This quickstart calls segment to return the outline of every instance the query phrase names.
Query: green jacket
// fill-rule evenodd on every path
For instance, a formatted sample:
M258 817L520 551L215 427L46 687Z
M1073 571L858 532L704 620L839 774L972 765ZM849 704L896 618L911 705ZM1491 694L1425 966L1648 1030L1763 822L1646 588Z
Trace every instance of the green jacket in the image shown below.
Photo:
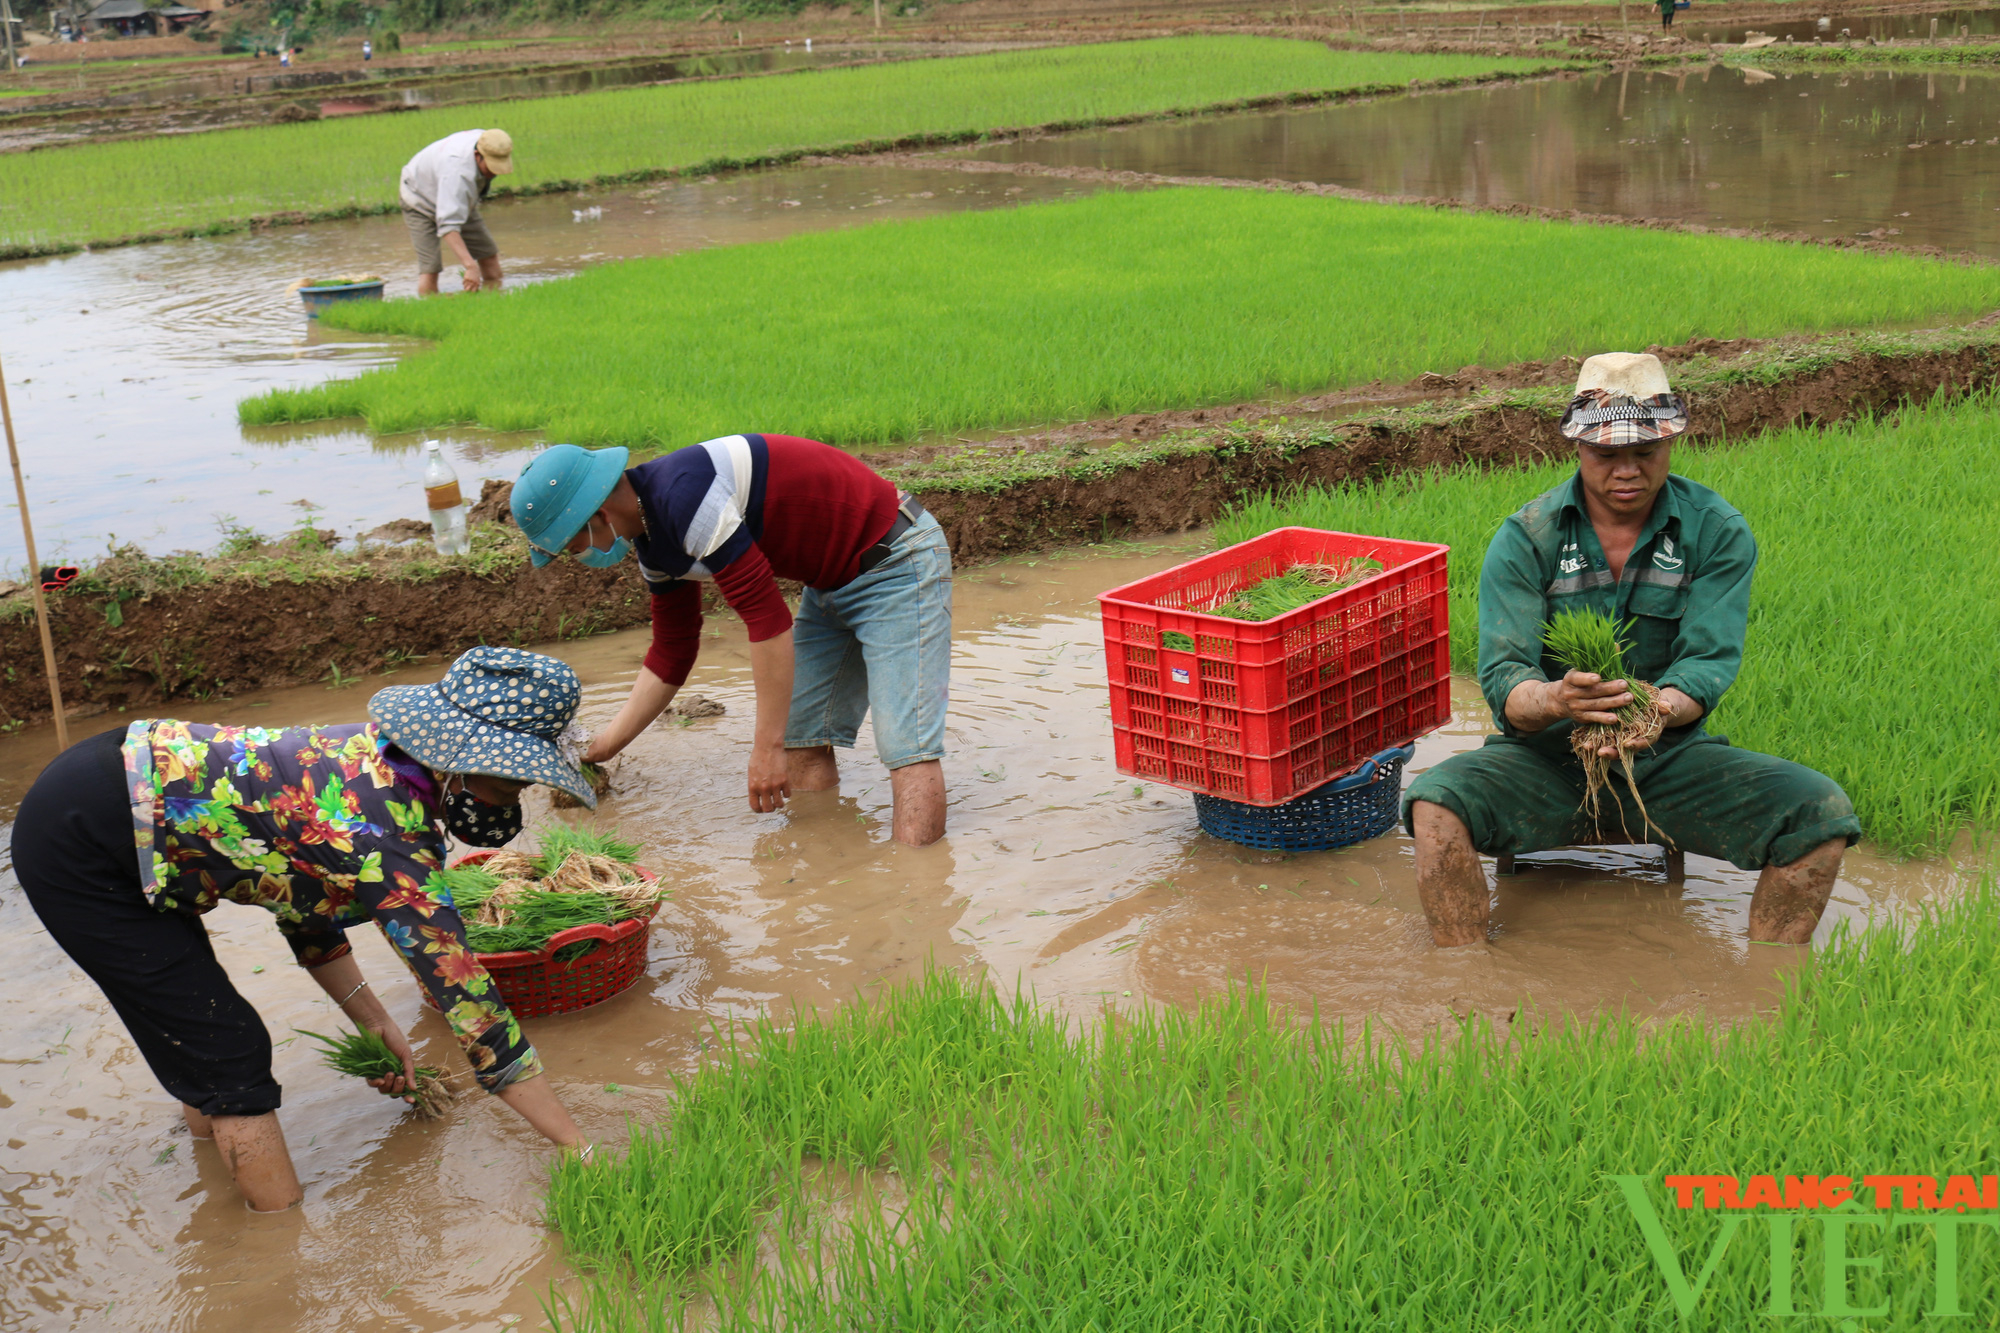
M1615 582L1584 506L1580 475L1540 496L1504 521L1489 547L1480 579L1480 686L1504 734L1520 735L1505 719L1505 701L1522 680L1559 680L1563 671L1542 653L1542 625L1560 609L1591 609L1634 624L1626 634L1628 664L1639 679L1679 689L1712 713L1739 673L1757 547L1744 517L1714 491L1679 476L1670 475L1619 579ZM1567 722L1526 738L1527 743L1555 755L1568 755ZM1662 752L1702 730L1700 723L1670 731L1655 748Z

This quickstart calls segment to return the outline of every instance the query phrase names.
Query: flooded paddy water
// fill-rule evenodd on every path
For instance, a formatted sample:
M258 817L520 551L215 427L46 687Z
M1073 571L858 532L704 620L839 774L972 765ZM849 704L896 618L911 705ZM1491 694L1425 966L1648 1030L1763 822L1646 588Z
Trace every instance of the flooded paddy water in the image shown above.
M1596 849L1551 857L1501 888L1493 944L1443 954L1430 949L1401 832L1344 851L1287 855L1250 851L1200 833L1188 794L1119 776L1112 765L1095 594L1206 550L1200 534L1177 539L1014 560L958 571L947 773L952 798L946 839L922 850L889 841L889 792L865 731L836 792L806 794L780 815L751 815L742 795L752 699L741 624L718 618L688 688L727 704L725 717L651 730L619 762L598 819L645 846L641 860L674 886L674 899L654 929L649 973L628 993L589 1012L527 1023L557 1088L593 1139L618 1143L626 1119L667 1113L671 1078L697 1067L718 1023L800 1003L829 1006L936 965L984 973L1083 1020L1109 1006L1186 1005L1249 977L1283 1002L1416 1034L1476 1011L1504 1025L1516 1012L1753 1018L1803 953L1744 943L1751 874L1690 856L1685 886L1669 886L1644 854ZM498 1330L539 1326L538 1296L572 1279L537 1217L544 1148L520 1122L476 1095L435 1125L407 1120L374 1092L323 1069L300 1041L278 1049L284 1123L307 1186L304 1208L274 1219L246 1215L207 1145L194 1145L97 993L43 935L9 873L0 873L0 926L12 941L0 996L12 1020L0 1045L0 1293L0 1329ZM337 1019L261 911L224 906L208 918L222 960L278 1038ZM1852 851L1817 940L1844 923L1906 913L1959 887L1949 864L1890 861L1862 847ZM381 684L436 679L441 661L337 691L313 687L176 710L183 717L274 725L358 720ZM647 639L634 631L557 646L585 681L584 721L601 723L624 697ZM354 933L363 966L425 1055L457 1065L450 1038L373 930ZM0 821L54 750L49 728L0 737ZM1474 687L1458 683L1452 723L1418 745L1416 771L1479 742L1489 723ZM552 816L536 795L530 824Z
M1481 206L1518 205L1823 237L1881 240L2000 257L2000 83L1983 74L1788 70L1777 73L1716 65L1610 72L1316 108L1149 124L995 145L964 154L988 161L1163 175L1316 182L1396 196L1454 199Z
M815 166L626 190L495 203L488 213L513 282L543 281L599 263L879 220L1062 198L1118 185L1104 171L1324 182L1384 193L1563 209L1964 250L2000 259L2000 103L1989 75L1835 72L1788 75L1693 65L1683 70L1626 71L1275 113L1241 114L1068 135L978 149L980 160L1025 165L1021 175L954 170L963 153L886 164ZM387 216L0 264L0 307L10 312L7 364L43 550L52 558L88 558L113 537L154 550L212 547L222 518L274 533L304 518L348 536L416 512L417 436L374 438L352 421L278 430L238 428L235 403L271 387L311 383L389 362L409 347L318 329L287 286L316 272L381 272L393 297L415 290L402 221ZM540 437L440 428L463 479L513 475L516 451ZM0 526L0 566L18 568L21 547L11 525Z

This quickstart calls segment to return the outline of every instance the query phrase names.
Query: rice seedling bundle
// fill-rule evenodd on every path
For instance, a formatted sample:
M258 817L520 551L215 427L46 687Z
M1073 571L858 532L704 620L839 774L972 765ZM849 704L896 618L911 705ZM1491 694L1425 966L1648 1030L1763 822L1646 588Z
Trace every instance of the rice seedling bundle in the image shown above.
M1674 445L1673 470L1711 487L1745 514L1759 545L1745 656L1737 682L1705 725L1737 744L1804 763L1836 779L1853 799L1870 842L1900 853L1937 852L1963 827L2000 827L2000 676L1967 663L1989 663L2000 636L2000 559L1992 497L2000 494L2000 400L1985 395L1908 407L1892 418L1825 429L1795 427L1727 448ZM1406 476L1371 484L1274 493L1244 503L1217 525L1217 544L1230 545L1278 527L1297 525L1449 543L1453 663L1460 672L1476 671L1478 587L1484 551L1501 522L1524 503L1574 474L1572 461L1530 467ZM1951 702L1941 703L1930 683L1953 681Z
M517 171L500 191L563 188L595 180L630 179L929 135L972 136L987 130L1146 115L1300 92L1327 92L1563 68L1559 61L1332 51L1315 41L1205 35L932 59L759 78L667 85L99 144L82 144L0 155L0 253L223 226L274 212L328 213L394 209L400 165L427 143L467 127L502 125L518 143Z
M482 300L350 302L324 312L323 324L432 341L391 368L249 399L239 411L246 424L361 416L380 433L461 421L581 443L660 449L760 427L847 445L1237 401L1415 375L1440 365L1497 365L1591 349L1971 315L2000 305L2000 270L1921 258L1250 191L1191 188L1127 193L871 226L605 265ZM1618 272L1617 284L1574 283L1577 272Z
M1545 652L1567 672L1593 673L1605 682L1623 680L1632 699L1615 713L1617 724L1578 724L1570 730L1570 747L1586 775L1583 808L1602 836L1601 793L1609 781L1612 759L1601 752L1612 748L1644 821L1643 831L1660 832L1652 823L1635 783L1633 750L1653 744L1663 732L1663 719L1656 705L1658 690L1650 683L1634 677L1626 666L1620 626L1609 617L1590 610L1564 610L1543 625ZM1622 828L1623 817L1621 809L1621 831L1630 842L1631 830ZM1673 843L1660 833L1670 847Z
M392 1077L404 1074L404 1063L381 1036L373 1030L364 1027L355 1032L341 1031L334 1037L298 1028L299 1033L320 1043L324 1064L340 1073L366 1079ZM415 1069L415 1080L403 1096L422 1119L440 1118L455 1098L445 1081L444 1071L429 1066Z
M665 887L635 872L638 846L593 830L558 824L542 832L536 855L503 850L474 865L454 867L442 873L466 928L468 946L477 954L541 950L556 933L585 924L613 924L644 914L667 895ZM594 940L571 943L557 954L558 961L567 961L591 950Z
M1282 573L1259 581L1202 610L1209 614L1247 621L1267 621L1303 607L1333 593L1355 585L1381 572L1384 567L1381 562L1367 557L1357 557L1340 566L1316 563L1296 565Z
M1674 1173L1853 1175L1863 1211L1837 1250L1825 1210L1788 1213L1800 1327L1823 1324L1821 1271L1839 1266L1869 1330L1924 1330L1936 1291L1936 1212L1877 1213L1859 1178L1872 1169L1934 1174L1991 1170L2000 1115L2000 1082L1975 1075L2000 1060L2000 907L1990 883L1908 925L1836 937L1793 982L1768 1022L1656 1021L1622 1013L1495 1033L1481 1019L1418 1041L1345 1030L1277 1011L1252 989L1212 998L1191 1012L1152 1006L1079 1028L1066 1013L942 974L791 1023L763 1020L681 1085L661 1122L636 1124L624 1156L556 1166L546 1203L573 1265L597 1273L580 1291L551 1296L557 1333L678 1328L679 1302L713 1299L701 1326L734 1329L1318 1329L1573 1333L1577 1330L1748 1330L1772 1326L1774 1214L1676 1207L1661 1178ZM1982 1239L1957 1249L1967 1328L2000 1318L2000 1251ZM1688 1285L1707 1277L1695 1312L1682 1319L1619 1177L1636 1177ZM845 1170L830 1192L822 1163Z

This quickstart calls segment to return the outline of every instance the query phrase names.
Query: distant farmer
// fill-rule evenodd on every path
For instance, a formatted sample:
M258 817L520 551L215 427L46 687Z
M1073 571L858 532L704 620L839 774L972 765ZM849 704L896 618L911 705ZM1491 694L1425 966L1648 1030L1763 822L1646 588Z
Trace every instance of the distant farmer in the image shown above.
M268 908L300 965L354 1025L376 1031L403 1060L404 1074L369 1081L385 1094L403 1096L416 1079L411 1044L362 973L345 932L372 921L447 1020L480 1084L557 1145L581 1145L579 1131L551 1088L535 1050L466 941L464 928L441 878L447 833L476 846L499 846L521 830L520 793L539 781L594 805L594 793L560 748L581 695L577 678L561 661L511 648L481 646L458 658L437 685L384 688L369 701L372 722L273 729L143 719L77 743L52 760L23 800L12 834L13 865L26 897L52 938L98 986L197 1139L212 1139L251 1209L276 1212L300 1201L300 1185L274 1112L281 1103L267 1027L218 961L201 918L223 900Z
M444 248L448 247L464 270L463 290L500 289L502 278L499 252L481 217L480 204L495 177L513 172L511 136L499 129L474 129L452 134L423 148L404 166L400 180L400 200L419 263L418 294L436 295Z
M1739 674L1756 546L1745 519L1716 492L1669 472L1670 440L1687 427L1687 408L1652 355L1606 354L1586 360L1560 430L1579 443L1577 475L1529 503L1500 526L1486 553L1479 601L1480 683L1501 733L1417 777L1403 797L1404 820L1415 839L1419 894L1437 946L1482 943L1489 929L1489 887L1478 856L1534 852L1630 831L1637 842L1645 825L1617 762L1597 828L1581 811L1585 775L1569 744L1577 724L1616 724L1615 710L1633 701L1625 682L1561 669L1545 654L1542 626L1559 611L1589 608L1620 624L1631 674L1658 687L1663 729L1656 742L1632 744L1636 786L1649 820L1679 848L1761 871L1750 907L1749 938L1778 944L1809 942L1859 824L1847 795L1830 779L1797 763L1733 747L1701 726Z
M362 51L364 62L372 61L372 39L364 38Z
M1657 0L1657 4L1661 14L1663 31L1671 30L1678 0Z
M872 715L876 751L891 775L896 841L927 846L944 832L946 791L942 770L950 659L951 563L944 533L918 503L842 449L791 436L751 434L711 440L627 469L627 450L554 445L527 464L511 494L512 513L529 540L537 567L566 550L594 567L614 566L632 548L652 597L653 640L626 704L596 735L583 757L599 763L619 753L661 715L691 671L700 644L702 584L712 582L748 628L756 710L747 793L754 812L779 810L792 790L826 790L839 785L833 747L852 748L865 715ZM779 577L806 585L796 622L778 586Z

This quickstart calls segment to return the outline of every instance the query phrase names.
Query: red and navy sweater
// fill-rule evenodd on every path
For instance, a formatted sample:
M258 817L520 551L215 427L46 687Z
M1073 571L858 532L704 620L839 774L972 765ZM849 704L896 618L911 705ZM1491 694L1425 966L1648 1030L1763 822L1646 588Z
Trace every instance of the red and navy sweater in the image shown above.
M643 511L646 534L633 543L652 598L653 641L644 665L668 685L680 686L696 660L702 623L700 581L713 580L726 602L742 616L754 643L784 634L793 622L775 579L788 577L820 590L836 589L858 576L861 555L885 536L896 518L897 489L849 453L815 441L780 435L735 435L684 448L626 471Z

